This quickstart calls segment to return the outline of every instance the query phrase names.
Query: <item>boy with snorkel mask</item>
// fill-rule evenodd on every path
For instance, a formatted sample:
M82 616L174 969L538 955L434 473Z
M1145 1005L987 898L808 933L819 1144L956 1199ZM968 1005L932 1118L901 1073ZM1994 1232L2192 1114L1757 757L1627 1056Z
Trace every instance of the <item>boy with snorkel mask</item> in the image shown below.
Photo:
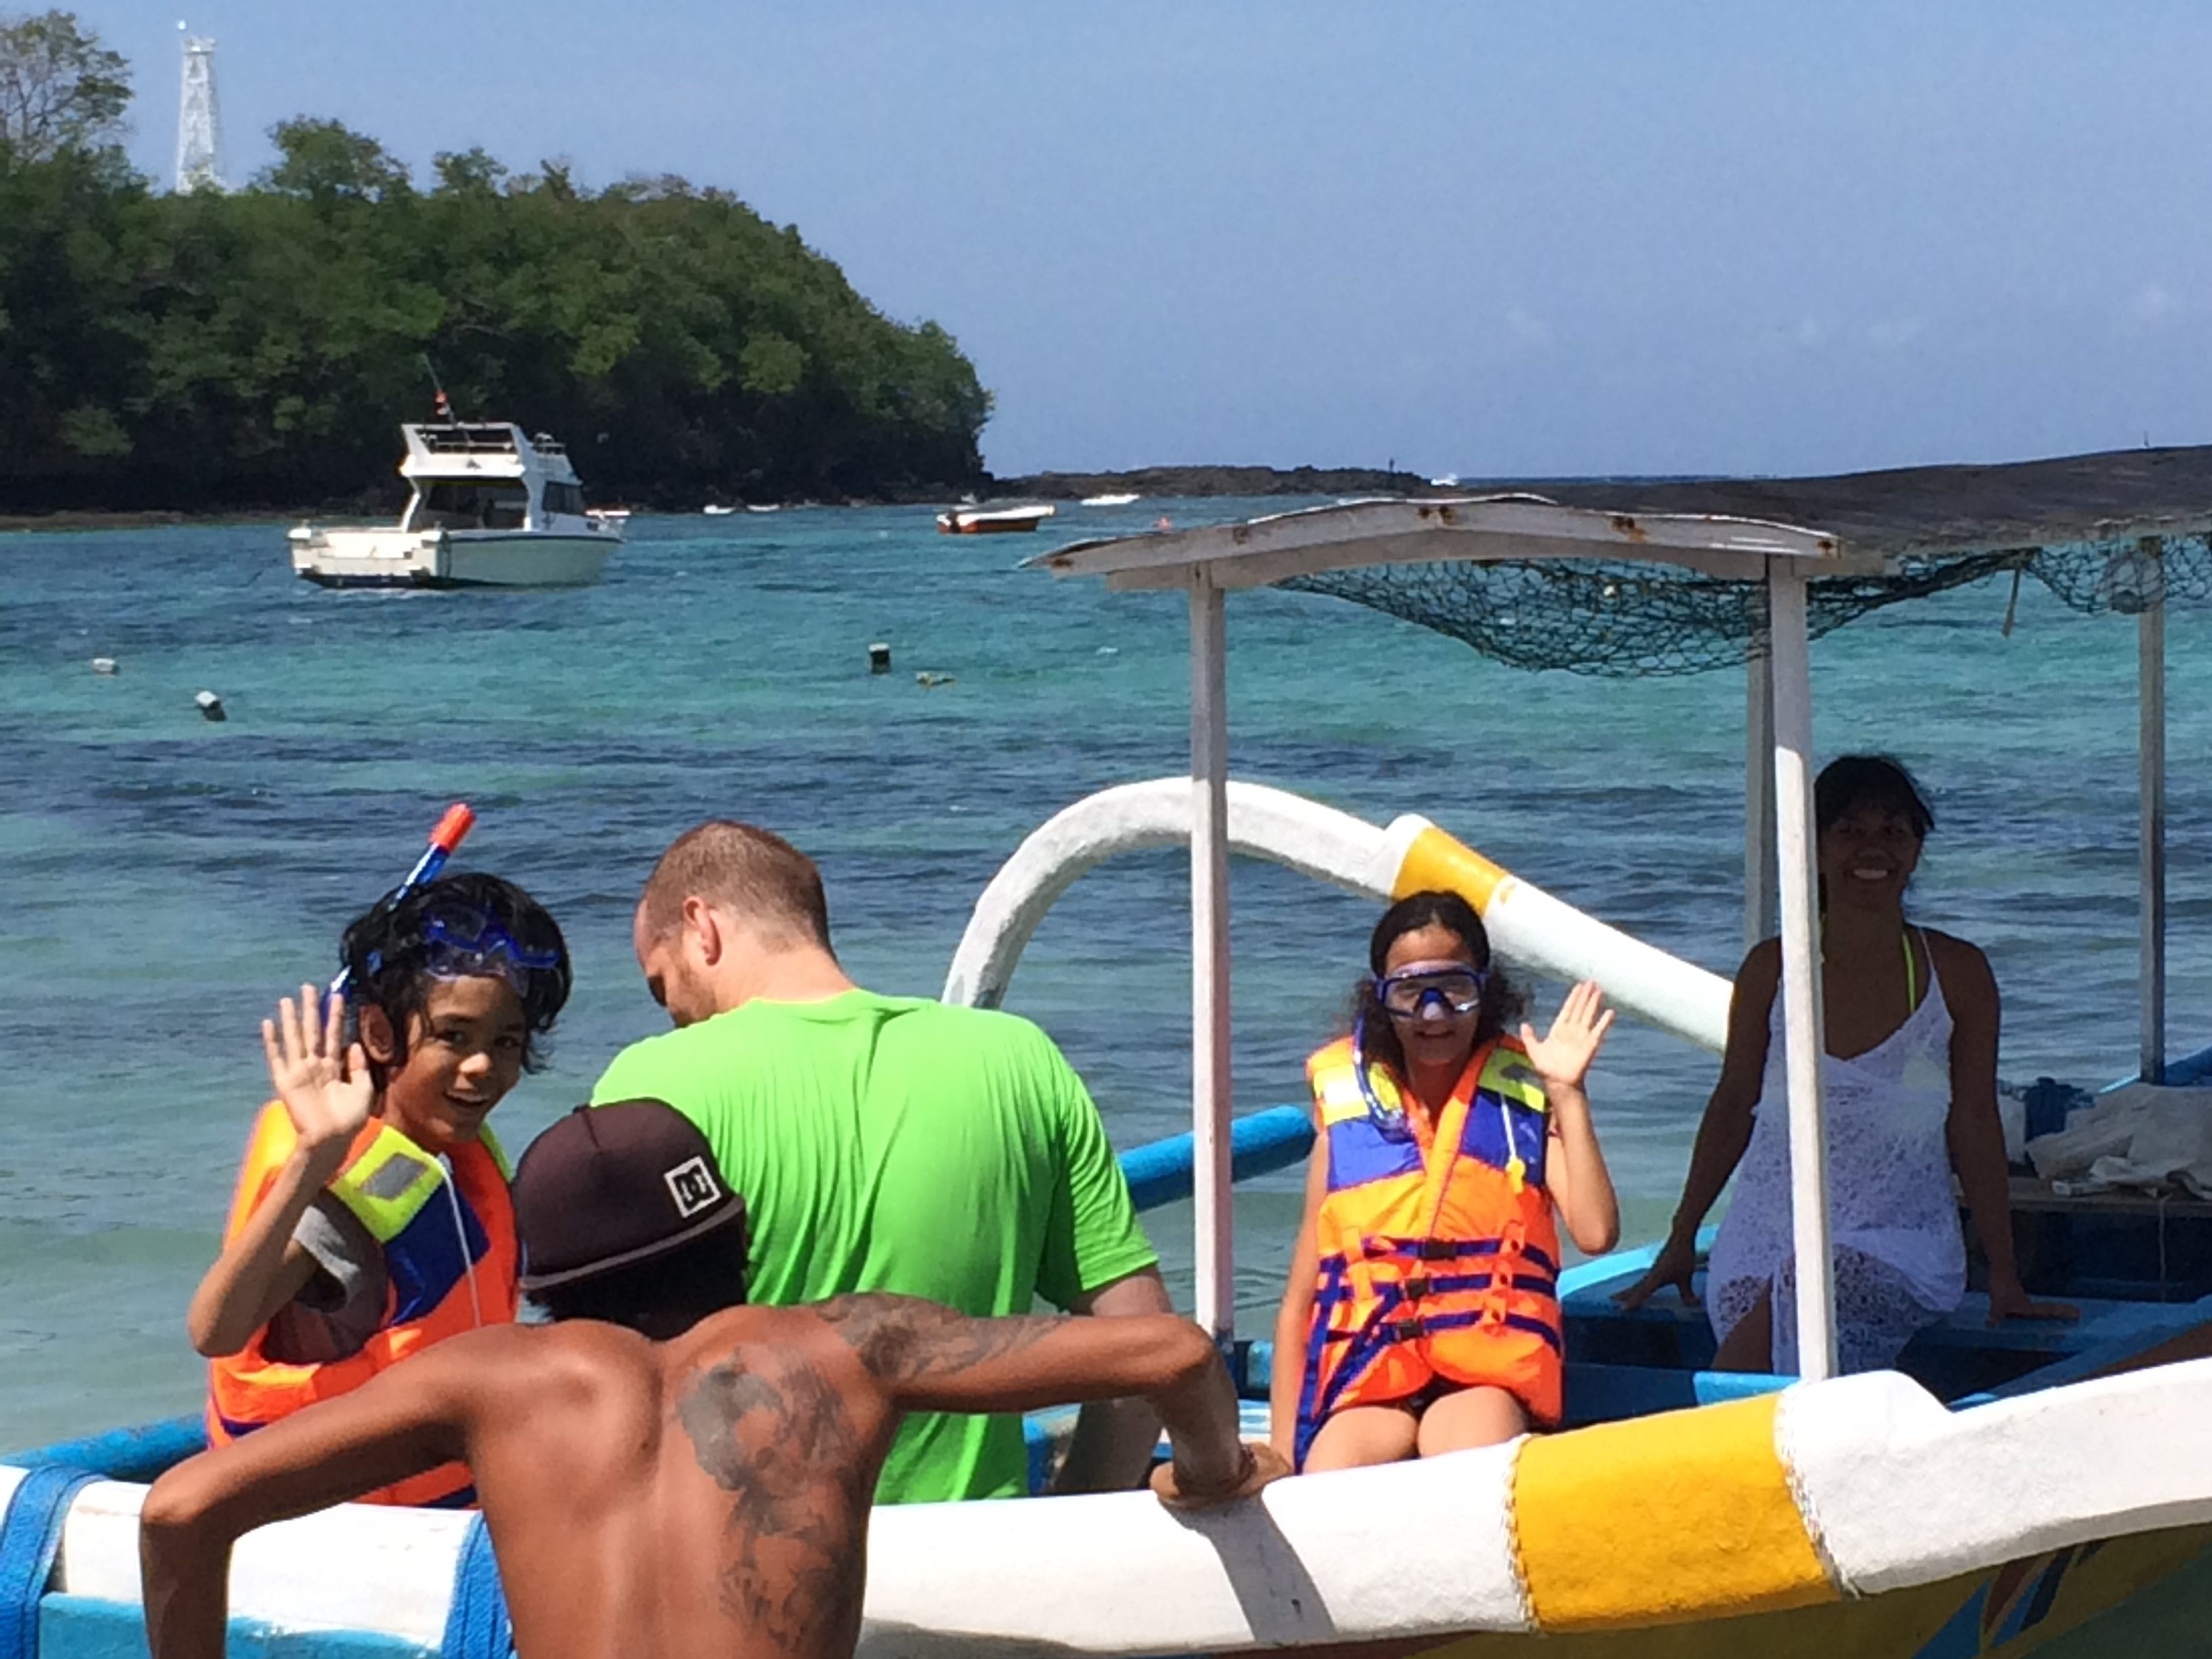
M484 1120L534 1061L533 1040L550 1030L571 988L566 943L550 916L517 886L495 877L471 872L396 889L344 930L341 981L355 1000L306 985L261 1027L275 1096L252 1131L219 1256L198 1288L186 1316L194 1348L211 1359L208 1438L219 1446L315 1401L347 1392L433 1341L516 1317L520 1267L507 1164ZM368 1501L445 1505L472 1501L465 1468L454 1463L369 1494Z

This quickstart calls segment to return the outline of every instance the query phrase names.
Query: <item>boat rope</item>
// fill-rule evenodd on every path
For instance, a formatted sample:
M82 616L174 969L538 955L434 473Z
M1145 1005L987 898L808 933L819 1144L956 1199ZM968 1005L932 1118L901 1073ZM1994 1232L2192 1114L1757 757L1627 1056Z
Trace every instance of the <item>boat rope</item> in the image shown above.
M83 1486L100 1477L87 1470L52 1464L32 1470L17 1486L0 1522L0 1659L36 1659L39 1646L40 1603L52 1576L71 1501Z
M472 1516L456 1566L453 1593L439 1653L439 1659L511 1659L514 1651L512 1626L490 1537L481 1513Z

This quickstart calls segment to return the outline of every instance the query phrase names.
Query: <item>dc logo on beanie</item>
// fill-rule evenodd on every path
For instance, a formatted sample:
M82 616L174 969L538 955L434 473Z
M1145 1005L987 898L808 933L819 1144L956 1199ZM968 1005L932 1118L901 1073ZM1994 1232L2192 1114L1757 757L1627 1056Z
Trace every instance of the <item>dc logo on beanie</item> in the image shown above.
M687 1219L716 1203L723 1197L723 1192L703 1157L696 1156L666 1171L664 1177L680 1218Z

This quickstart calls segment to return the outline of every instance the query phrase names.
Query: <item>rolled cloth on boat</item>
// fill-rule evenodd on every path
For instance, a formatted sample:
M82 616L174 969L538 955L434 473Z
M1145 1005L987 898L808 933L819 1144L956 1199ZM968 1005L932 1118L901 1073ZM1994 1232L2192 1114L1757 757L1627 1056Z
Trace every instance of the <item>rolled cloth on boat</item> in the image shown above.
M2137 1083L2113 1091L2094 1107L2073 1114L2063 1130L2027 1141L2025 1150L2039 1176L2068 1194L2125 1188L2159 1188L2177 1182L2199 1197L2212 1196L2212 1089L2167 1087Z

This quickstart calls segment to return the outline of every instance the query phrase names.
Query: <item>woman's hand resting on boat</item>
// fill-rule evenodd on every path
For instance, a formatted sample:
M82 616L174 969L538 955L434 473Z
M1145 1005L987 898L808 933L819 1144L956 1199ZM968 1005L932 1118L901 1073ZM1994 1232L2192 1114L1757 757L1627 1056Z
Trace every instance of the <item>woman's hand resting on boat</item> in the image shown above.
M1614 1018L1614 1012L1604 1007L1603 993L1595 981L1585 981L1576 984L1569 992L1547 1036L1539 1040L1532 1026L1523 1023L1519 1035L1529 1064L1547 1085L1566 1089L1580 1089Z
M1692 1285L1692 1277L1700 1261L1693 1238L1670 1236L1659 1250L1650 1269L1633 1285L1617 1293L1613 1299L1622 1309L1632 1310L1643 1306L1659 1290L1671 1286L1677 1291L1684 1305L1697 1306L1699 1300Z
M1993 1272L1990 1280L1988 1323L1992 1328L2008 1319L2015 1318L2073 1322L2079 1319L2080 1309L2069 1304L2033 1301L2015 1276L2000 1280Z
M319 993L313 984L304 984L297 1007L290 997L281 1000L276 1020L264 1020L261 1031L271 1079L304 1151L344 1151L368 1121L375 1099L366 1051L358 1042L348 1046L343 1038L343 997L330 996L326 1010L319 1008Z

